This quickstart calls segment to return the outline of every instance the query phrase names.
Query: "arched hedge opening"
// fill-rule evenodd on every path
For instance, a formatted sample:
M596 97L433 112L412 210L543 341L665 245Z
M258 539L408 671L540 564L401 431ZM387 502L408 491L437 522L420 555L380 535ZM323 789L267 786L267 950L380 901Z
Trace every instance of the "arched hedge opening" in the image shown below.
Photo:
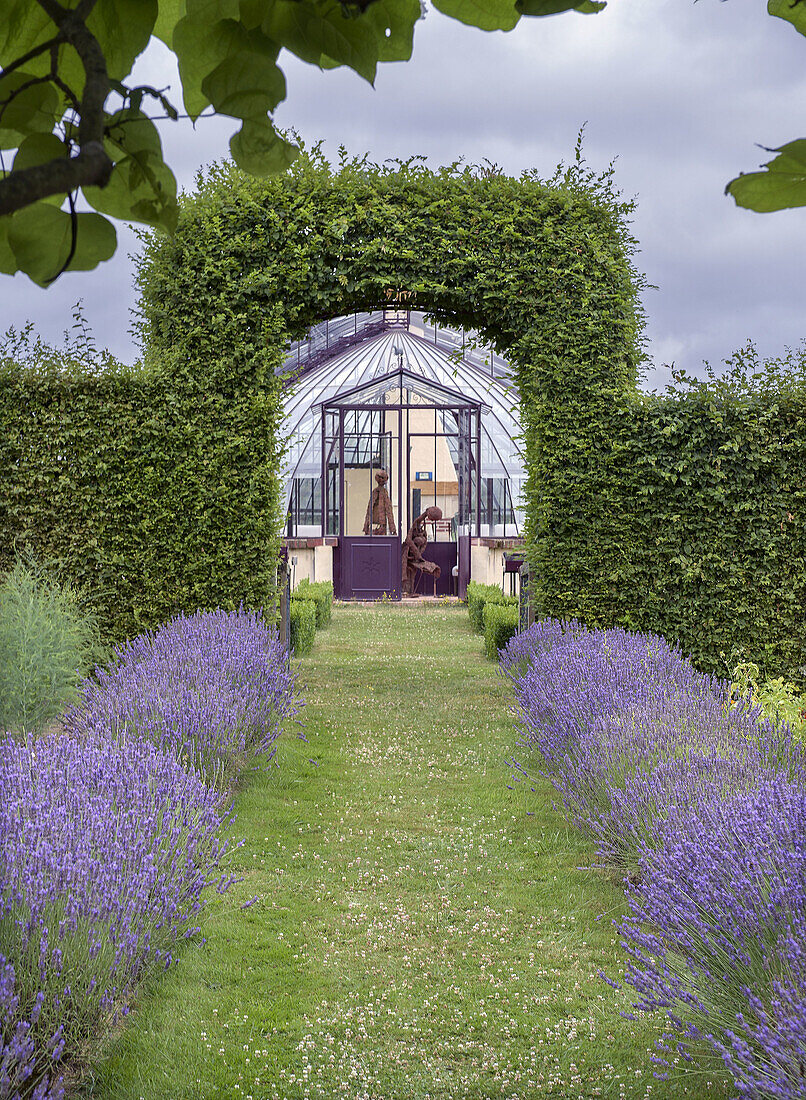
M600 427L604 410L635 387L640 354L640 279L632 264L634 245L626 224L631 207L613 193L611 175L591 174L580 161L544 182L531 172L515 179L495 171L456 166L431 172L418 160L382 167L346 158L335 170L316 152L300 159L286 176L262 180L243 176L230 165L213 166L183 203L179 228L174 239L151 238L139 269L143 337L150 359L171 365L176 378L204 373L211 390L231 388L234 350L254 363L279 355L287 340L301 338L318 320L398 303L425 310L443 324L474 328L512 363L521 396L527 458L531 474L527 489L528 538L541 562L557 526L578 531L580 544L588 545L590 524L610 522L590 507L589 470L570 491L545 449L560 435L594 470L610 443ZM281 384L260 376L276 401ZM244 370L237 381L241 390L254 382Z

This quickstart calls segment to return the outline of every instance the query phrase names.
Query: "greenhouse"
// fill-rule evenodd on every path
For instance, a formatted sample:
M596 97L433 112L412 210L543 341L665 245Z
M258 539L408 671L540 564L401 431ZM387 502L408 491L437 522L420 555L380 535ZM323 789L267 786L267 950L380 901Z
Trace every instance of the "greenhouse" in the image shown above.
M517 397L506 361L480 342L477 334L427 323L423 314L408 310L389 309L323 321L289 349L284 368L290 375L283 414L290 438L283 477L287 518L285 543L295 583L305 578L333 581L337 597L345 599L399 598L403 595L463 595L469 579L499 583L509 571L513 587L522 539L521 494L525 477L517 415ZM414 571L405 583L407 539Z

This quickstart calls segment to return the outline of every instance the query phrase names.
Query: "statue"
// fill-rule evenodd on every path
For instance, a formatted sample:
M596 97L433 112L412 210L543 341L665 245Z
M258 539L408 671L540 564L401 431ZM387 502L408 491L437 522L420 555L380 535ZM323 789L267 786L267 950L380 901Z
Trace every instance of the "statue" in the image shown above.
M402 565L402 596L412 596L417 577L423 572L433 576L435 583L441 574L441 569L437 564L423 559L423 552L428 541L425 526L426 521L434 521L442 519L442 510L436 506L431 506L415 519L403 544Z
M396 529L392 504L386 486L388 479L388 473L384 470L379 470L374 477L378 485L372 492L366 514L363 530L364 535L369 535L371 528L375 535L396 535Z

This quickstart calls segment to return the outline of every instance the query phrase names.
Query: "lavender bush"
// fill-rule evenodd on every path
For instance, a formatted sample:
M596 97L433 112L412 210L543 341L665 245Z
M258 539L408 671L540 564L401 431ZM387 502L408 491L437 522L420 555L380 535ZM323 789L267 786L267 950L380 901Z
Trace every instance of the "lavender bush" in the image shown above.
M275 631L269 628L259 613L214 611L179 616L155 631L143 634L116 648L109 664L84 682L81 701L66 716L66 726L77 734L106 738L144 737L172 751L219 785L232 777L247 757L272 752L282 720L295 712L294 679Z
M84 681L80 700L65 717L65 735L44 735L23 745L7 738L0 743L0 1100L57 1100L63 1093L59 1067L108 1019L125 1012L134 983L146 968L169 965L178 940L195 932L205 889L214 882L222 893L232 881L218 867L226 847L218 838L224 818L222 779L249 756L273 751L281 720L296 710L294 681L276 636L256 613L239 613L211 612L179 617L154 633L138 637L115 651L111 665Z
M625 979L640 993L639 1009L665 1008L684 1038L706 1039L729 1068L742 1096L783 1100L806 1095L806 793L787 779L763 780L756 790L732 799L704 800L692 811L672 815L659 831L660 845L641 850L642 886L630 891L631 914L621 924L622 941L632 957Z
M706 795L722 797L752 789L763 777L806 774L804 751L784 724L774 725L760 718L760 711L746 703L730 704L729 688L720 679L698 672L677 649L658 636L618 630L589 631L577 623L546 620L516 637L502 653L502 665L513 681L520 706L520 744L528 752L539 749L543 771L558 790L568 817L593 837L602 854L634 874L641 844L651 843L656 823L666 817L670 807L686 806Z
M620 630L589 631L579 623L547 620L516 637L502 653L502 665L514 684L520 707L520 744L526 753L539 749L542 768L560 794L568 818L594 838L601 854L626 870L631 914L621 925L622 942L633 960L625 978L640 994L639 1009L665 1009L682 1042L705 1039L731 1073L742 1097L771 1098L806 1096L806 754L786 723L768 721L751 700L731 699L729 684L696 671L678 649L659 637ZM515 766L526 773L526 760Z
M139 739L109 743L82 742L74 737L45 735L29 747L6 738L0 751L0 905L0 1016L5 1044L0 1061L0 1097L23 1095L58 1097L61 1090L52 1073L67 1046L72 1051L109 1014L122 1006L135 978L147 963L169 964L177 937L194 933L204 887L214 878L225 846L216 838L222 819L220 795L170 753Z

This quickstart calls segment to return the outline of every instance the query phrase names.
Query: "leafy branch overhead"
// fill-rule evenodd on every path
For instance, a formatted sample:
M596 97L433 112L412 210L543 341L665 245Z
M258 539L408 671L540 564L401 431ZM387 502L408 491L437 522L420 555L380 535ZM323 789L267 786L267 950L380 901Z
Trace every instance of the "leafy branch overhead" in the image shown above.
M760 171L741 175L727 184L726 193L732 195L738 205L760 212L767 212L806 205L806 138L790 142L778 148L766 150L779 155L764 165ZM790 22L800 34L806 35L806 0L768 0L767 9L769 14Z
M260 176L285 170L297 151L274 127L271 114L286 95L286 81L278 60L283 49L320 68L347 66L372 83L379 63L407 59L411 55L414 27L422 12L420 0L3 0L0 22L0 238L0 272L22 271L45 286L65 270L90 269L114 253L117 238L111 219L140 222L172 232L177 219L176 180L163 158L155 117L178 118L181 110L195 121L203 112L230 116L240 124L230 143L234 161L249 173ZM435 6L447 15L488 30L513 28L522 15L544 15L566 10L595 11L604 4L578 0L435 0ZM131 83L132 66L154 35L175 52L179 67L183 104L172 103L161 90ZM79 191L93 212L76 211Z
M286 81L279 62L282 49L320 68L347 66L372 83L379 63L410 58L415 24L422 15L421 0L3 0L0 16L0 250L0 273L22 271L45 286L65 270L90 269L114 253L117 238L111 219L139 222L172 232L177 218L175 178L163 158L155 118L178 118L181 110L194 120L204 113L230 116L240 124L229 146L235 163L258 177L285 170L297 151L274 127L271 115L286 95ZM447 16L488 31L513 29L522 17L542 17L569 11L594 14L606 5L600 0L432 0L433 6ZM738 202L762 210L806 203L806 172L800 143L790 143L766 171L741 177L728 186ZM161 90L131 82L132 66L155 35L177 55L183 104L174 104ZM806 0L768 0L770 13L789 20L802 33L806 27ZM79 192L92 211L76 210Z

